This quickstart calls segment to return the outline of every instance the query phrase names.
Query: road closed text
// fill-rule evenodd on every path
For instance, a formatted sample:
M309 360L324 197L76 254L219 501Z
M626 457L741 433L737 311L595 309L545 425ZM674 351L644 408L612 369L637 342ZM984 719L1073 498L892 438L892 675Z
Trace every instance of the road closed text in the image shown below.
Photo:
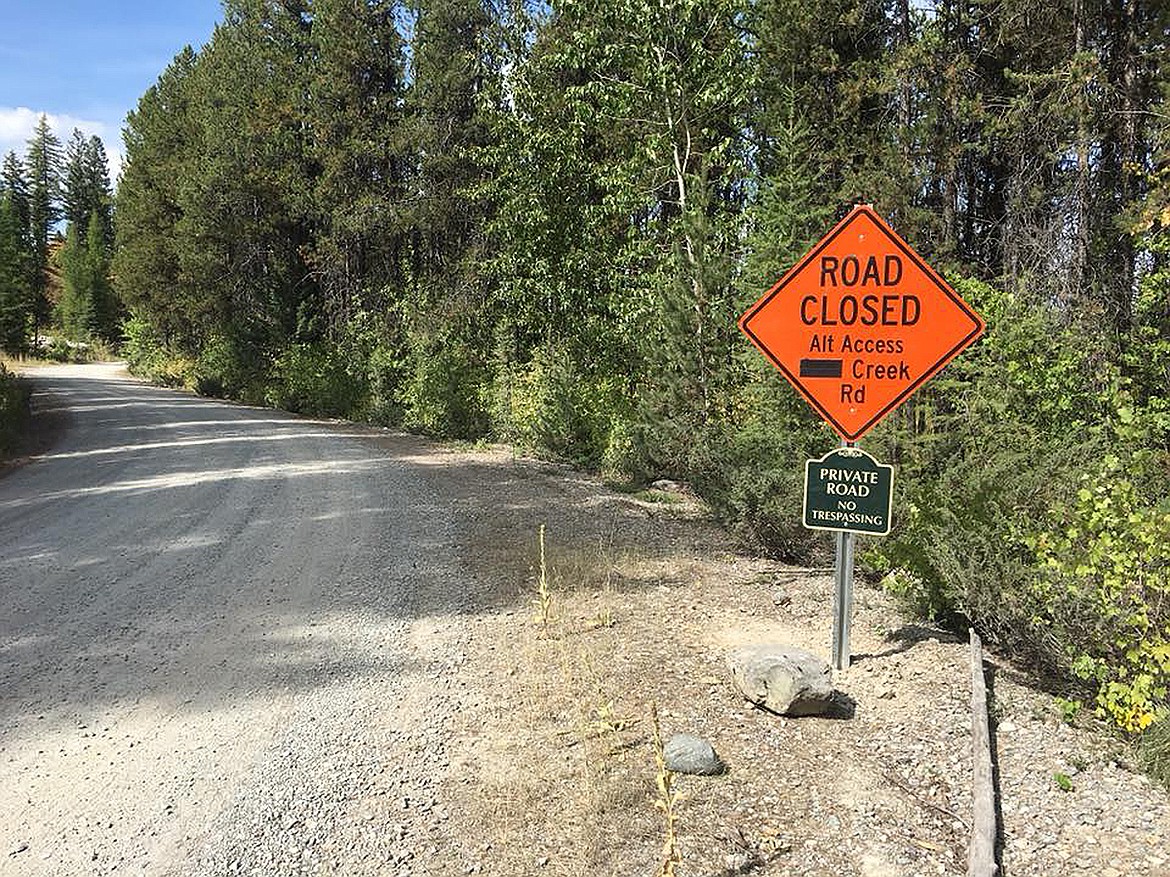
M890 335L897 335L899 329L916 325L923 316L922 300L915 294L897 291L897 286L903 277L903 264L899 254L887 254L880 257L873 255L866 257L821 255L819 262L819 287L825 292L805 295L800 300L799 315L801 322L817 331L809 345L809 353L855 354L858 358L844 359L838 374L846 380L840 385L840 402L858 404L866 401L868 383L875 381L910 382L913 378L908 362L904 359L887 362L873 362L870 355L899 355L905 351L904 339L895 337L878 338L847 334L842 337L833 336L833 330L842 327L889 327ZM874 287L872 292L852 292L854 288Z
M807 295L801 299L800 319L806 326L850 326L859 324L863 326L911 326L918 323L922 311L920 298L911 294L878 294L832 296L825 294L819 296Z

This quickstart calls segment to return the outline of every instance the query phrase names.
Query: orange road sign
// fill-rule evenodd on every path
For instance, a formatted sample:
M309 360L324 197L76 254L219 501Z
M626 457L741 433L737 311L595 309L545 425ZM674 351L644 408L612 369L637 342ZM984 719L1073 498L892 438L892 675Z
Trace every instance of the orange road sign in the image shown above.
M855 442L982 334L985 327L981 317L867 205L857 206L740 318L739 328L846 441Z

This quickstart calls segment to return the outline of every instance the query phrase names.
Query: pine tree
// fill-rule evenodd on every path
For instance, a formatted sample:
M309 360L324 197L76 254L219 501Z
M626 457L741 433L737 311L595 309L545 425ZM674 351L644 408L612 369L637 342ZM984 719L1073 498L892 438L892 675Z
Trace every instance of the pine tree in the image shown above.
M24 166L16 153L10 151L5 156L0 173L0 190L7 194L11 198L21 232L22 239L27 238L30 220L30 201L29 186Z
M62 216L67 223L74 225L83 230L91 212L93 197L90 191L86 163L86 156L88 149L88 141L80 130L75 128L65 148L64 168L61 183Z
M183 214L181 203L182 192L192 177L191 166L197 153L198 143L190 105L189 84L198 58L190 46L181 51L142 97L127 118L125 130L126 158L121 181L116 194L116 243L114 265L118 297L132 312L144 319L164 338L185 339L190 335L190 312L196 309L188 302L197 279L180 275L177 241Z
M67 337L79 341L85 341L90 339L95 320L94 281L91 263L85 241L81 238L78 226L74 223L69 223L64 246L57 252L56 263L62 277L63 293L58 305L58 320Z
M747 250L742 277L744 306L753 301L795 263L831 223L835 211L825 198L826 179L831 171L820 159L816 145L819 138L799 106L796 88L776 83L769 123L769 144L766 173L758 177L758 191L746 210Z
M60 142L50 128L46 116L42 114L29 142L26 162L29 184L29 223L32 253L32 279L34 342L39 329L47 321L49 305L46 297L50 234L54 225L61 215L60 206L61 152Z
M412 80L407 103L410 145L417 158L410 186L415 191L413 221L416 242L413 259L419 293L426 299L437 299L440 290L457 289L465 284L456 279L458 263L476 250L482 229L469 191L483 176L476 160L476 149L485 143L484 121L480 113L479 98L490 75L484 62L485 32L490 22L483 3L478 0L416 0L413 9L415 21L411 50Z
M91 202L91 215L96 214L100 226L101 238L107 250L111 250L114 242L113 213L113 191L110 179L109 162L103 141L95 134L89 138L84 162Z
M31 298L30 294L27 252L19 215L10 190L6 188L0 195L0 348L11 354L20 354L26 350L31 319Z
M406 190L404 180L411 162L401 130L405 89L404 43L396 27L400 6L392 0L316 0L311 35L315 52L309 115L312 132L311 153L320 170L314 182L315 266L324 288L326 317L332 330L343 327L360 305L383 312L392 311L392 303L381 299L386 293L403 289L402 261L408 245L405 217Z
M66 222L77 225L81 235L86 236L91 215L97 214L103 239L109 242L112 229L112 195L109 177L108 163L102 141L96 135L86 138L81 131L75 128L66 149L64 170L62 178L62 217Z
M85 244L86 257L88 261L91 286L90 297L92 301L93 314L91 324L91 336L110 341L115 341L119 334L120 313L110 280L111 254L100 211L95 209L89 219Z
M308 102L312 54L309 13L304 2L273 4L259 0L232 0L225 5L225 20L204 48L186 85L194 138L185 145L191 160L183 170L187 184L180 192L181 219L175 241L180 273L195 282L183 306L201 341L213 336L232 337L245 360L260 360L297 336L299 326L312 326L320 305L319 286L308 262L312 239L312 179L316 169L309 148Z

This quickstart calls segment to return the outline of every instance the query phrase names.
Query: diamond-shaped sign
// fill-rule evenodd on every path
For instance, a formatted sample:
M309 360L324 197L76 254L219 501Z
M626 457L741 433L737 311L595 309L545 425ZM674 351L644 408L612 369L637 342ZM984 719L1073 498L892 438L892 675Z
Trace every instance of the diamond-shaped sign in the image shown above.
M868 206L859 204L740 318L739 326L756 347L776 365L803 396L846 441L856 441L984 332L983 319Z

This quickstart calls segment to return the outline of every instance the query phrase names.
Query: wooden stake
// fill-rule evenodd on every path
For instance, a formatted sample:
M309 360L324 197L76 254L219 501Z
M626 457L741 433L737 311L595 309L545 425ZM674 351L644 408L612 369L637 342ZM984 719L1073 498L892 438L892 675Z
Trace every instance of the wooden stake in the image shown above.
M972 713L973 780L973 825L969 844L968 877L994 877L999 870L994 856L997 827L986 687L981 640L972 628L970 634L972 689L971 705Z

